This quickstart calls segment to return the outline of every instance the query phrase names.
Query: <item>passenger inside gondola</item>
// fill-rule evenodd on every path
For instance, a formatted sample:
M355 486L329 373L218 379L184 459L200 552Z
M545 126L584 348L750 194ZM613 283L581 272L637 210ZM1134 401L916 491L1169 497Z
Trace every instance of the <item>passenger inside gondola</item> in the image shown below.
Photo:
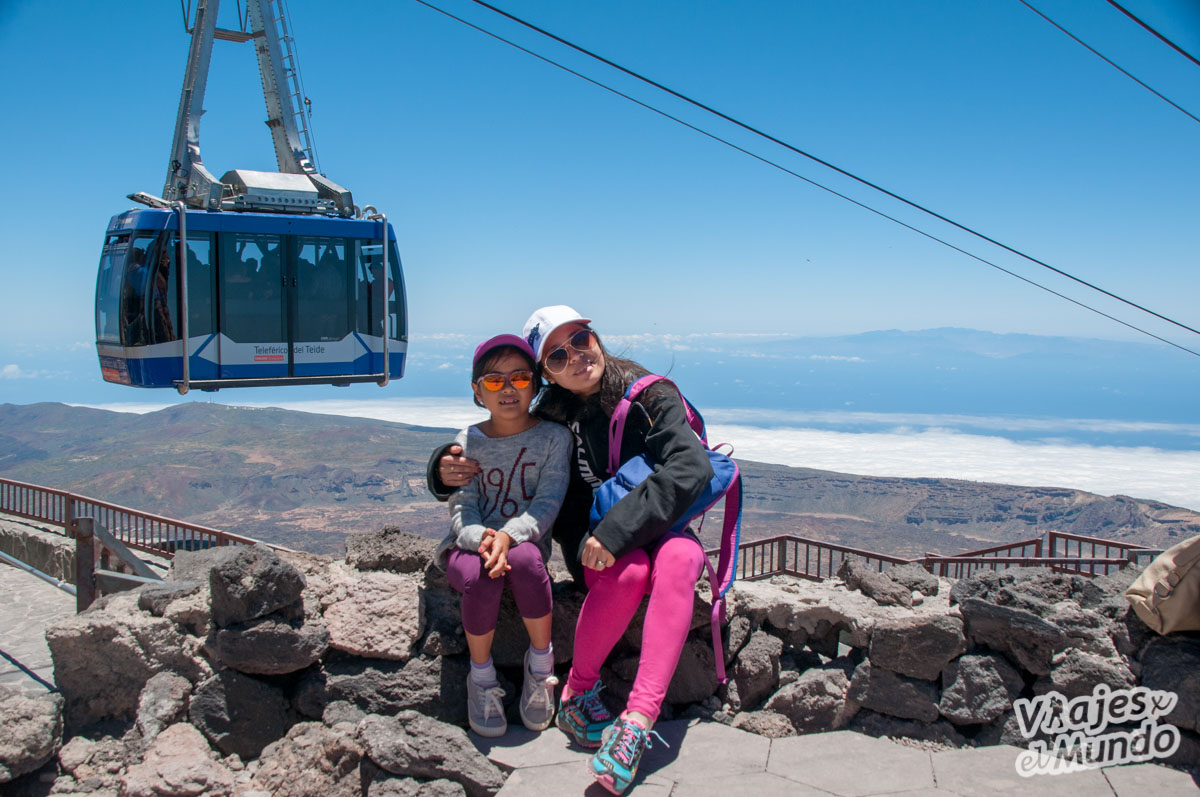
M170 276L172 272L172 248L168 245L163 247L153 278L153 287L151 293L151 315L153 326L153 341L158 343L176 340L174 319L176 315L176 308L174 292Z
M122 340L125 346L145 345L146 341L146 327L144 315L144 306L147 271L145 260L145 248L134 245L128 253L123 284L122 307Z

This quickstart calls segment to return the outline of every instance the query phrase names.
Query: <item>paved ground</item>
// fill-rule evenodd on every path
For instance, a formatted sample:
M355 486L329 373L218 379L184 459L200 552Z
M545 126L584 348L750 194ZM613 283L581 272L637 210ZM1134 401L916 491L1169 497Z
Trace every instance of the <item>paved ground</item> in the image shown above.
M33 693L41 693L53 688L53 671L51 657L44 638L45 628L56 618L75 612L75 597L34 576L6 563L0 563L0 667L0 685Z
M1019 777L1014 766L1021 749L1007 746L934 752L850 732L835 732L772 740L715 723L677 721L661 723L657 729L665 740L648 750L631 794L643 797L699 797L751 794L755 797L868 797L872 795L903 795L909 797L1166 797L1200 794L1200 785L1187 774L1158 765L1141 764L1053 776ZM74 597L10 565L0 563L0 685L37 693L53 688L53 669L43 635L51 620L74 611ZM553 729L538 735L518 726L498 741L472 736L478 748L511 773L499 797L547 797L564 793L598 797L609 794L588 774L588 753L571 748L563 734Z
M873 795L902 795L908 797L1148 797L1199 794L1200 785L1188 774L1154 764L1131 765L1062 775L1018 776L1015 765L1020 748L1005 746L936 752L843 731L772 740L715 723L678 721L660 723L657 729L664 738L646 753L631 794L641 797L725 797L748 794L757 797L867 797ZM478 748L504 768L513 770L499 797L543 797L570 793L598 797L609 794L589 776L587 752L571 748L563 734L553 730L538 734L513 728L499 741L472 736Z

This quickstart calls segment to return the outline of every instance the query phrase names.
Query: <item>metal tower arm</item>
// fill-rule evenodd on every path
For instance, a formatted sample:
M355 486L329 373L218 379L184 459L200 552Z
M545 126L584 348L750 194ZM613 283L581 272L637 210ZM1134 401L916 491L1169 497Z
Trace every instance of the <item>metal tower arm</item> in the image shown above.
M214 38L254 42L266 109L279 171L286 174L306 175L326 207L335 207L344 215L354 214L351 193L319 174L295 53L295 43L288 31L281 0L247 0L247 15L240 31L217 29L216 22L220 0L197 0L192 36L163 198L168 201L180 200L193 207L216 209L223 207L237 192L227 175L218 181L203 164L199 144L199 127Z
M267 124L271 131L279 170L284 173L316 173L315 159L307 124L295 55L294 41L287 31L281 0L247 0L247 11L256 52L268 117Z
M170 160L162 197L166 201L182 200L190 205L208 208L218 208L221 196L221 184L203 165L199 144L199 125L203 110L203 103L219 4L219 0L198 0L191 42L177 118Z

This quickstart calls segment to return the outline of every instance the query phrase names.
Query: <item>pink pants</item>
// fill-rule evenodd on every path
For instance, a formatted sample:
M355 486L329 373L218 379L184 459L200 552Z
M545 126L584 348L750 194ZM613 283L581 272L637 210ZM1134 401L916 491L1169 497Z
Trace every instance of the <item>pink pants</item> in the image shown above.
M704 566L704 553L698 542L690 536L675 534L667 536L655 546L630 552L602 571L586 570L585 577L589 590L578 617L572 667L567 684L572 693L579 694L593 687L600 677L600 669L611 650L624 633L646 593L650 596L643 628L643 643L637 672L625 711L638 711L655 722L677 665L693 616L694 586Z

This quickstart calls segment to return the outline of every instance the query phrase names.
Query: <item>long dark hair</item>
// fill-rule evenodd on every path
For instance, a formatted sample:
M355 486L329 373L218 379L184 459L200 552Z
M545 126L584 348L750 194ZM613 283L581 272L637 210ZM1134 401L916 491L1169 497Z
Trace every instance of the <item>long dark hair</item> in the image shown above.
M634 360L614 355L606 348L600 338L592 331L605 363L599 390L595 395L583 398L556 384L548 383L535 399L534 413L543 418L565 424L578 419L585 409L593 403L609 417L630 385L650 372ZM544 376L544 368L539 362L538 373ZM654 385L649 390L654 391L660 385Z

